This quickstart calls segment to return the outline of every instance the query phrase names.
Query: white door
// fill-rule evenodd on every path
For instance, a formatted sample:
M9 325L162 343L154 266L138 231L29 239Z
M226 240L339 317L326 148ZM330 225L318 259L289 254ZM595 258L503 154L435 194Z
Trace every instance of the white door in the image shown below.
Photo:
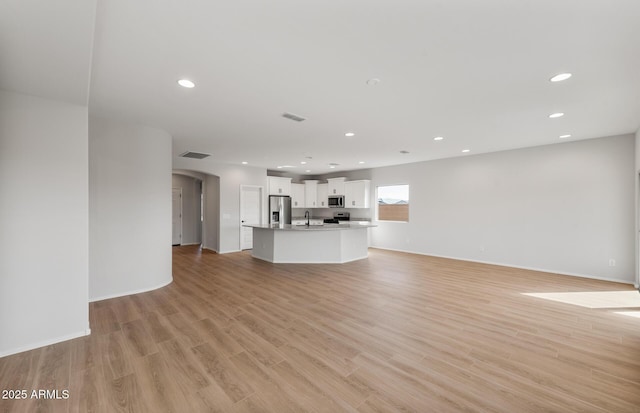
M253 245L253 228L248 227L244 227L244 225L259 225L262 221L262 187L242 185L240 193L240 217L241 221L240 225L240 248L243 250L248 249L252 249Z
M182 188L172 188L172 245L181 245L182 233Z

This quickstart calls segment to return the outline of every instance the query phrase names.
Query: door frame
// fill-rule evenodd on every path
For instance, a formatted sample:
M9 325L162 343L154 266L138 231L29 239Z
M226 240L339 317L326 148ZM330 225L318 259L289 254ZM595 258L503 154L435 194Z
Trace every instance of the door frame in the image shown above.
M240 184L240 199L238 223L239 227L239 250L242 251L243 249L242 238L243 232L243 213L244 215L243 206L243 193L244 189L259 189L259 224L262 224L264 220L263 216L265 211L264 186L260 185L250 185Z

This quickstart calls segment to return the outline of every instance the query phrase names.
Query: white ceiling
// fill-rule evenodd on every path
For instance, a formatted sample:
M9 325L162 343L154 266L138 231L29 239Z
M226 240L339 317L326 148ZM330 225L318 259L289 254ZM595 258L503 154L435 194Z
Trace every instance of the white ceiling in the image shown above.
M525 1L491 0L342 1L258 0L209 1L99 0L96 12L89 99L90 113L115 117L165 129L174 136L174 156L187 150L212 153L210 160L275 169L279 164L296 166L291 172L315 174L458 156L562 142L557 136L571 133L571 141L634 132L640 127L640 0L551 0ZM10 20L3 16L0 43L2 88L55 97L75 101L83 96L77 85L86 72L86 52L93 21L91 2L28 0L3 0L19 9ZM14 86L12 82L23 79L21 69L37 67L35 85ZM568 70L575 76L562 83L549 83L549 77ZM308 118L298 124L280 117L286 111ZM175 81L187 77L198 85L193 89L183 89ZM566 113L563 118L549 119L548 114L559 111ZM380 78L378 86L367 86L367 79ZM330 162L341 164L334 170L327 169ZM446 138L439 143L432 140L438 134ZM350 139L343 135L350 130L357 134ZM46 11L30 4L48 5ZM5 56L20 57L8 63ZM12 20L15 27L3 27Z

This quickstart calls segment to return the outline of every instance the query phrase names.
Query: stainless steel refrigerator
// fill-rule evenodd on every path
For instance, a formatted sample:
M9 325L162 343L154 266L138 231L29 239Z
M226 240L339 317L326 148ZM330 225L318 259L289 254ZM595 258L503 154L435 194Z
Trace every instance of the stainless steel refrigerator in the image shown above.
M291 224L291 196L269 195L269 224Z

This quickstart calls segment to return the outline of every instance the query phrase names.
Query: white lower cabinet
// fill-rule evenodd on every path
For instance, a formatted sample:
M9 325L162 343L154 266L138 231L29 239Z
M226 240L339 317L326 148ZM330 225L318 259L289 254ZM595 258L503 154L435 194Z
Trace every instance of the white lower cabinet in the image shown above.
M323 219L317 218L310 218L308 222L310 226L318 226L323 225L324 221ZM297 226L307 225L307 219L305 218L294 218L296 219L292 219L292 225Z

